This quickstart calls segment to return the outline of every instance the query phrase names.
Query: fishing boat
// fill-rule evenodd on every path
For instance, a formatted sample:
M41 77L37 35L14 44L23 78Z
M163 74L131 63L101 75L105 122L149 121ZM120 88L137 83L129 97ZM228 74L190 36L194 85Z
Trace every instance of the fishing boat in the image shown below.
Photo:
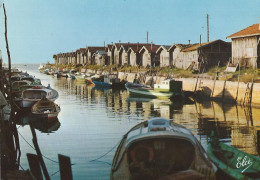
M119 79L117 74L105 74L104 77L104 83L106 83L110 84L110 86L115 87L122 88L120 87L125 87L126 80L125 82L125 80L121 80Z
M146 179L152 180L159 179L179 179L176 177L181 177L184 179L215 179L215 173L214 166L208 158L205 151L194 135L184 127L173 122L173 120L168 120L159 116L158 118L153 118L148 121L142 122L134 127L124 135L115 153L111 168L110 179L114 180L129 179L141 180Z
M20 97L21 93L21 92L20 88L25 85L30 85L31 83L30 81L24 80L22 81L16 81L12 82L12 91L13 97L17 98L15 97Z
M22 97L22 92L26 90L32 88L39 87L46 88L42 85L28 84L23 85L19 86L18 90L15 97L19 99L18 100ZM15 98L14 100L16 100Z
M22 96L20 101L19 104L21 108L30 108L43 97L45 97L50 100L53 101L55 101L58 97L59 96L57 91L51 88L49 87L51 86L45 87L38 86L25 90L22 92Z
M225 175L230 177L230 178L247 180L256 179L260 179L260 158L249 154L245 152L241 151L234 147L221 142L216 138L212 137L209 142L207 151L210 159L213 161L220 171L224 173Z
M96 85L94 86L96 86L111 87L112 85L112 83L110 82L106 82L105 79L104 75L96 75L98 76L91 77L92 82Z
M50 69L45 69L44 72L44 74L49 75L50 75Z
M53 71L52 75L58 78L62 77L62 75L60 71L56 70L54 71Z
M85 83L85 80L87 76L84 74L80 74L75 76L77 82L84 83Z
M39 71L42 72L44 68L44 65L40 64L38 68Z
M70 70L68 74L67 72L67 77L72 79L76 79L75 76L75 74L78 72L75 70Z
M177 81L169 79L163 80L161 84L154 84L154 88L141 84L127 82L125 85L126 89L133 95L137 95L153 97L163 97L167 98L178 97L182 97L182 81Z
M24 80L32 82L30 83L36 85L41 85L41 80L37 78L33 77L35 76L27 75L29 76L23 76L19 79L23 81Z
M52 101L51 101L44 96L41 100L36 103L32 106L31 112L36 115L44 115L46 114L48 118L57 118L58 115L60 111L60 109L59 105L58 105Z

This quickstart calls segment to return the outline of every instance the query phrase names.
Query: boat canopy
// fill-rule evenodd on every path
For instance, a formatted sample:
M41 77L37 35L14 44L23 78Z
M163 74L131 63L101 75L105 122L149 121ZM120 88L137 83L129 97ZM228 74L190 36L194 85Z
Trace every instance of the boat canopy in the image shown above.
M195 138L192 136L191 132L182 126L175 123L164 118L160 117L156 118L153 118L148 121L148 123L144 124L144 125L130 131L127 136L126 143L126 148L130 146L130 144L136 141L140 141L144 139L158 138L163 137L171 137L185 139L192 142L193 144L197 143Z
M23 94L23 98L34 99L40 99L45 96L46 97L48 97L51 92L51 90L47 89L28 89L24 91Z

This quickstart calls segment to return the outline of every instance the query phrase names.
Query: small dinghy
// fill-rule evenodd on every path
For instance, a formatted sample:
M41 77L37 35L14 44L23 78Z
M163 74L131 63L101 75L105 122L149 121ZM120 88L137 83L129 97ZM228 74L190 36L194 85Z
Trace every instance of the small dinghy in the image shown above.
M215 175L214 166L208 158L205 151L194 135L189 130L182 126L175 123L171 120L168 120L160 117L158 118L153 118L148 121L143 122L137 125L124 135L115 153L111 169L110 179L115 180L127 179L142 180L186 179L200 179L215 180Z
M60 111L60 107L55 103L51 101L45 97L43 97L43 98L32 106L31 112L34 114L38 115L42 115L47 114L48 116L48 118L56 118L58 115Z

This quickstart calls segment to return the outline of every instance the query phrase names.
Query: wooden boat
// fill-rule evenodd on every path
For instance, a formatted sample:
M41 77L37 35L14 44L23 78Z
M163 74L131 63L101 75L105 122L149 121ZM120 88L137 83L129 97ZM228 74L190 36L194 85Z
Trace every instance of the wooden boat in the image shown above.
M119 79L117 74L105 74L104 77L104 83L108 83L109 84L113 87L118 88L116 87L120 88L123 87L124 89L126 81L125 80L121 80Z
M62 77L62 75L60 71L56 70L51 74L54 76L58 78Z
M133 95L138 95L154 97L161 97L170 98L179 96L180 98L182 95L182 81L177 81L168 79L161 82L163 83L160 84L154 84L154 88L152 88L148 86L140 84L127 82L125 85L126 89Z
M44 86L42 85L28 84L24 85L19 86L18 90L15 97L19 99L22 97L22 92L28 89L36 87L40 87L44 88Z
M43 69L44 67L41 63L38 68L39 71Z
M49 75L50 75L50 70L49 69L45 69L44 72L44 74Z
M94 86L112 87L116 87L123 86L125 85L125 82L121 82L119 78L118 79L116 74L104 74L106 75L101 75L95 76L91 78L92 82L96 85Z
M23 76L19 79L23 81L24 80L32 82L30 83L36 85L41 85L41 80L37 78L33 77L35 76L28 75L30 76Z
M206 155L206 153L201 145L191 132L184 127L175 123L171 120L168 120L160 117L158 118L153 118L148 121L143 122L137 125L124 135L115 153L111 168L110 179L114 180L129 179L133 179L137 180L146 179L152 180L157 179L174 179L178 176L187 177L184 179L215 179L215 173L213 165Z
M38 115L42 115L47 114L47 117L50 118L57 118L58 115L60 111L60 107L55 103L51 101L45 97L42 97L42 99L33 105L31 111L32 113Z
M84 74L79 74L81 75L76 75L75 77L77 82L83 83L87 82L86 81L87 76Z
M260 158L246 153L224 143L217 140L219 139L216 138L211 138L210 142L209 142L207 151L210 159L213 161L220 171L224 173L231 178L238 179L248 180L255 179L260 179Z
M55 101L58 97L59 96L57 91L49 87L51 86L45 87L41 87L37 86L23 91L21 100L19 104L21 108L30 108L43 97L45 97L50 100L53 101Z
M67 72L67 77L72 79L76 79L75 76L75 74L78 72L75 70L70 70L68 74Z

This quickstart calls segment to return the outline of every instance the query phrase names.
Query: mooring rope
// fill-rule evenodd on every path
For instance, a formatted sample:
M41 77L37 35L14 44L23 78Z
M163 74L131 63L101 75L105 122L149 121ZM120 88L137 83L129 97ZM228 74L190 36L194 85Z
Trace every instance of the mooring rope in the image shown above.
M97 161L111 152L114 148L118 146L121 141L121 140L117 143L116 144L116 145L112 147L109 151L95 159L88 161L91 162ZM112 165L110 163L106 162L104 163L106 163L110 165ZM100 162L102 162L101 160Z

